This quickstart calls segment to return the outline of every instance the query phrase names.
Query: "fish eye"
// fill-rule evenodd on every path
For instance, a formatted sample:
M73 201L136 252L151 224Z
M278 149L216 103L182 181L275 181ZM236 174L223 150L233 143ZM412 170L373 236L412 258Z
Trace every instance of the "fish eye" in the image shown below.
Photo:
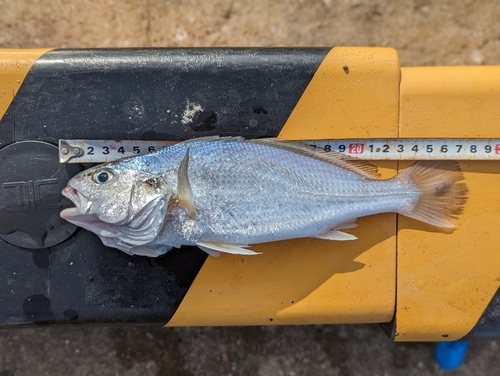
M102 170L95 173L94 174L92 178L97 184L103 184L111 180L113 177L114 176L112 172L108 170Z

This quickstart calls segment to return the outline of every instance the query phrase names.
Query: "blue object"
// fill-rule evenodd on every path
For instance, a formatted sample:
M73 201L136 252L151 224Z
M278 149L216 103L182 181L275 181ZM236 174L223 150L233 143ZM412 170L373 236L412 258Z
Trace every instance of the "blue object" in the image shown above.
M444 370L453 370L459 367L462 363L464 359L469 343L469 341L456 341L452 342L440 342L437 344L435 356L436 356L436 360L440 367Z

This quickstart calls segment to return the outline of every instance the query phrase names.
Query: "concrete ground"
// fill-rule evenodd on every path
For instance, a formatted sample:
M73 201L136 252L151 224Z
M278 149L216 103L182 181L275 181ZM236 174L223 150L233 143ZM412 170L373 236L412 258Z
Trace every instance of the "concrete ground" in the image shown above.
M325 46L344 45L389 46L397 48L402 66L500 64L500 1L451 0L444 1L422 0L406 1L332 0L257 0L253 2L232 0L201 1L151 0L101 1L57 0L13 1L0 0L0 48L25 47L51 47L244 46ZM27 375L269 375L412 375L445 374L435 364L433 355L434 345L421 343L397 344L391 342L377 325L342 326L189 328L115 327L44 327L29 329L7 329L0 331L0 376ZM500 375L500 352L497 340L478 340L472 342L464 366L448 375Z
M362 325L350 326L335 326L187 328L120 327L101 327L43 328L0 331L0 376L27 375L51 376L58 375L118 375L131 376L176 375L183 376L198 375L258 375L262 376L297 375L377 375L381 376L398 375L500 375L500 348L498 340L478 340L471 343L465 362L458 371L444 372L435 364L433 354L435 345L430 343L392 343L377 325Z

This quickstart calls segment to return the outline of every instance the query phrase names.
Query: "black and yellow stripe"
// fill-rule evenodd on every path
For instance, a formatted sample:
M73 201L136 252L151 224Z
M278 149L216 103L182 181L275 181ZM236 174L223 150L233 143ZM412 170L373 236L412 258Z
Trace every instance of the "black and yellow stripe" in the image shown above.
M8 49L0 49L0 122L10 106L20 87L26 76L37 59L50 50L51 49L30 49L26 50Z
M354 233L360 240L346 244L314 239L302 239L255 246L263 255L256 257L222 255L219 259L209 258L198 249L183 249L154 260L128 256L103 246L95 236L82 230L58 245L27 251L0 240L0 255L4 271L0 281L0 324L27 324L31 322L145 322L172 325L240 325L338 323L388 323L395 340L454 340L471 333L488 332L497 299L493 299L500 285L500 254L496 248L496 226L500 205L495 194L500 179L496 162L462 162L471 197L453 235L436 231L431 227L391 214L360 219ZM108 50L0 50L0 142L5 146L29 140L55 144L58 139L185 139L215 134L302 139L427 137L500 137L498 102L500 95L500 67L400 68L397 52L388 48L337 48L329 49L142 49ZM392 176L404 163L378 162L383 177ZM21 272L29 275L29 284L16 275ZM31 182L28 170L24 179Z

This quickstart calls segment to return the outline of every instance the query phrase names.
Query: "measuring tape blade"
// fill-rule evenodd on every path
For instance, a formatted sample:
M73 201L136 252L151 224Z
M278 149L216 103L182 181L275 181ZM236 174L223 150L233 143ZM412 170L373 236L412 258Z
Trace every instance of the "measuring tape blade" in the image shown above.
M126 157L150 153L158 151L167 146L178 143L174 141L157 141L135 140L95 140L74 139L70 140L59 140L59 157L60 163L106 163Z
M411 139L356 139L299 141L326 152L335 151L353 157L365 160L500 160L500 139L444 139L415 138ZM176 141L117 140L90 140L79 139L75 140L59 140L59 155L61 163L103 163L113 161L125 157L150 153L160 150L164 147L175 144Z

